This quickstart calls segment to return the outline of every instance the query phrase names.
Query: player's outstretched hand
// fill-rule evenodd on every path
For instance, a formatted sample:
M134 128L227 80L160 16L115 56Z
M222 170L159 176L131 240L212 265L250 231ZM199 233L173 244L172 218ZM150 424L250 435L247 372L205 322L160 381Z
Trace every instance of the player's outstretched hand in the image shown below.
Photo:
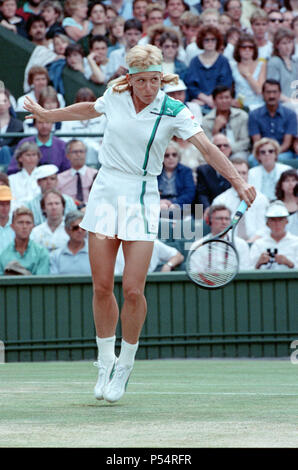
M246 203L248 207L250 207L254 201L256 197L256 192L255 187L245 182L242 183L240 187L236 188L238 194L240 198L240 200L244 200Z
M38 119L38 120L43 122L47 122L47 118L46 117L47 111L29 97L28 96L25 98L24 105L24 109L32 114L25 116L25 119Z

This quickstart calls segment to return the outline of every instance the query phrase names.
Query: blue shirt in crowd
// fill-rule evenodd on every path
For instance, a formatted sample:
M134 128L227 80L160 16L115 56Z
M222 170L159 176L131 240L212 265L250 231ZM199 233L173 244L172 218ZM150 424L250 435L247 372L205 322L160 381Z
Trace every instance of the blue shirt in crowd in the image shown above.
M210 67L206 67L199 59L198 57L194 57L191 61L185 79L188 90L188 99L191 100L197 98L199 93L203 93L207 95L211 95L215 87L219 85L224 85L230 87L232 87L233 80L230 66L228 60L220 53L217 59Z
M251 136L259 134L263 137L271 138L277 140L281 146L285 134L289 134L294 136L297 135L297 118L295 112L288 108L279 104L274 117L270 115L266 105L260 107L249 113L248 128L249 126L249 135Z

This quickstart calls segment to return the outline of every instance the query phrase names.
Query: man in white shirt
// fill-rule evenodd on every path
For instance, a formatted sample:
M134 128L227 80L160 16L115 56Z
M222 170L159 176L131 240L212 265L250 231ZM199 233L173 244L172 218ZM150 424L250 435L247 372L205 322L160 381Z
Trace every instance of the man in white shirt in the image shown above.
M211 205L208 216L208 222L211 228L211 233L208 234L203 240L211 238L223 231L231 222L231 212L227 206L223 205ZM236 249L239 255L239 270L246 270L250 269L250 264L249 247L246 241L236 236L234 241ZM230 235L228 234L223 238L230 241Z
M169 272L182 263L185 257L175 248L169 246L157 239L154 242L154 246L152 254L151 261L149 266L148 273L154 272L162 263L163 265L160 270L162 272ZM124 258L122 248L120 245L116 260L115 269L115 275L122 275L124 267Z
M255 241L251 247L250 252L251 264L253 268L265 270L287 270L297 268L298 264L298 237L286 231L286 226L288 222L289 213L282 201L276 200L270 204L266 212L267 225L270 230L270 234L266 234L261 238Z
M41 201L41 206L46 215L47 220L33 229L31 233L31 239L36 243L45 247L50 251L64 246L69 241L69 237L65 230L64 223L64 217L63 219L65 205L65 201L61 193L57 189L52 189L45 192Z
M249 243L251 243L261 236L265 229L265 222L266 224L265 213L269 203L268 198L259 191L257 189L257 195L251 207L246 211L238 225L236 231L236 235ZM231 187L213 199L212 205L222 204L228 207L232 213L235 213L241 201L236 191ZM232 162L238 172L247 183L248 180L248 164L246 160L239 158L232 158Z

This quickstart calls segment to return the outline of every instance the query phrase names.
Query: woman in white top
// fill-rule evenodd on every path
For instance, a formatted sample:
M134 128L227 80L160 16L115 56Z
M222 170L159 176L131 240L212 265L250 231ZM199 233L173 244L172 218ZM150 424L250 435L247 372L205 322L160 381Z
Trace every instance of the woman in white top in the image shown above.
M159 218L159 199L157 176L161 173L164 151L173 135L189 140L200 149L206 160L228 179L242 198L250 205L255 197L255 189L244 182L233 166L215 146L209 141L184 104L168 97L160 88L167 83L178 80L176 75L162 75L162 55L160 49L151 45L133 47L127 54L128 74L117 79L95 103L78 103L60 110L47 111L28 99L26 107L33 115L45 121L79 120L95 118L104 113L107 119L107 125L99 156L102 166L93 184L81 226L89 231L89 251L94 287L93 307L97 335L99 375L95 390L95 398L115 402L122 397L132 369L142 326L146 316L146 300L144 296L144 288L153 248L153 242L157 235ZM120 355L115 365L115 332L119 314L118 307L113 291L114 281L114 267L118 249L121 243L125 259L125 266L122 280L124 301L121 313L122 339Z
M264 60L258 58L258 50L257 45L253 37L247 34L243 34L239 39L236 44L233 57L237 63L231 63L232 73L235 84L235 96L245 107L249 108L250 111L264 104L262 96L262 86L266 78L266 64Z
M37 166L41 157L41 153L36 143L34 142L24 142L21 146L16 149L15 157L21 170L15 174L9 175L9 182L13 197L15 201L16 208L17 207L27 202L40 194L40 188L37 183L36 176L37 170L36 172Z
M254 184L255 188L265 195L269 200L269 201L275 198L275 186L281 174L285 171L292 168L290 166L277 162L278 157L280 150L279 144L276 140L264 137L255 143L253 147L253 155L259 163L259 165L249 170L248 182Z
M87 19L88 5L87 0L66 0L64 6L65 11L67 16L63 19L62 25L66 33L72 40L76 42L85 36L89 34L92 28L92 23Z

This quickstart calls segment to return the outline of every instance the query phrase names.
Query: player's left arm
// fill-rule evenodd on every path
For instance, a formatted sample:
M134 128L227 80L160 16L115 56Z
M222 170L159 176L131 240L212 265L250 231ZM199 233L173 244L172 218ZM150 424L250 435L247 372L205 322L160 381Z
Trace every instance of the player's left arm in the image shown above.
M249 208L257 195L254 187L243 180L233 165L229 160L214 144L210 142L204 132L199 132L187 140L193 144L202 154L208 164L209 164L225 178L228 180L235 189L239 195L240 199L245 201Z

